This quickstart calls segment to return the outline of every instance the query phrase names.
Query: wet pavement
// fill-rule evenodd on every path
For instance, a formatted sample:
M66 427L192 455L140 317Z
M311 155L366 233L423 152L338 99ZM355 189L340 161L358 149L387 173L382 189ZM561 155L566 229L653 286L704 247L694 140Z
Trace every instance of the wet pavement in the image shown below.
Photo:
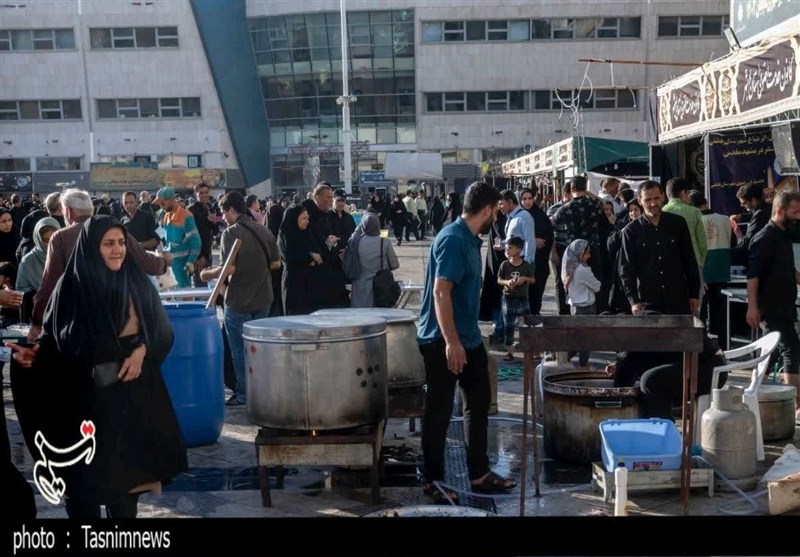
M155 518L174 517L277 517L362 516L382 509L432 503L423 493L419 472L421 461L419 420L415 432L410 432L407 419L387 420L384 438L380 504L372 504L367 471L322 466L287 468L283 489L276 489L274 471L270 477L273 506L267 509L262 505L254 440L259 427L247 422L244 409L225 408L225 428L215 444L189 449L189 470L181 475L159 495L146 494L140 499L139 516ZM605 504L602 493L592 490L590 465L559 462L544 455L539 434L541 462L541 497L534 497L532 451L529 443L527 458L526 516L600 516L613 514L613 501ZM522 459L522 396L521 359L510 364L502 361L503 349L498 346L489 351L500 369L498 385L498 414L489 419L489 455L493 469L519 483ZM448 430L446 483L463 492L460 504L493 512L501 516L520 516L519 487L506 497L477 497L468 493L462 420L455 416ZM710 499L705 489L693 489L690 501L690 515L767 514L767 498L760 485L753 493L758 508L749 505L736 493L717 493ZM683 508L678 489L663 491L629 492L629 515L683 516ZM3 385L3 400L11 437L12 458L30 481L33 462L23 442L13 405L10 387L7 380ZM402 246L397 252L402 264L397 279L421 282L424 251L428 243L417 242ZM759 465L759 473L763 475L789 441L800 447L800 430L793 439L766 445L767 460ZM39 518L67 517L62 505L52 505L37 494ZM543 314L555 314L553 295L546 295ZM593 354L596 365L601 366L609 355Z

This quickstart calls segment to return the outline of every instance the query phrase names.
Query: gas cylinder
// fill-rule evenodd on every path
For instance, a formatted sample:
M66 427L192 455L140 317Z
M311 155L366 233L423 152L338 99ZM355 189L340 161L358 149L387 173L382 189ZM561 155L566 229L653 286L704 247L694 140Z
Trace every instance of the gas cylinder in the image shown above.
M712 406L702 415L701 430L701 442L703 457L721 474L730 480L747 480L754 478L757 466L756 447L756 418L743 401L744 388L737 386L727 386L722 389L714 389L712 393Z

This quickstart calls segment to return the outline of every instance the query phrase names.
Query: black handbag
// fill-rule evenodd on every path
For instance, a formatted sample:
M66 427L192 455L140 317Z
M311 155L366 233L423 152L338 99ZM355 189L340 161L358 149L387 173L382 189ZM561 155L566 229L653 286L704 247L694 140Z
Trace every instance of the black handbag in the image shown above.
M383 238L381 238L380 248L381 268L376 274L373 280L373 307L390 308L394 307L401 295L401 288L398 282L394 278L392 271L384 268Z
M92 369L92 380L96 387L101 388L106 388L120 381L119 375L125 358L120 358L95 364ZM123 353L116 330L112 319L111 324L119 354Z

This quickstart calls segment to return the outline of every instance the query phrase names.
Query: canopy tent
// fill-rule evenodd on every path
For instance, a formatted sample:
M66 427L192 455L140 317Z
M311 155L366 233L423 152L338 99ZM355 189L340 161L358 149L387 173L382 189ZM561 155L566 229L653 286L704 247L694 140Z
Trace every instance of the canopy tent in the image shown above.
M387 153L386 156L384 170L384 178L389 179L422 180L443 180L442 158L441 153Z

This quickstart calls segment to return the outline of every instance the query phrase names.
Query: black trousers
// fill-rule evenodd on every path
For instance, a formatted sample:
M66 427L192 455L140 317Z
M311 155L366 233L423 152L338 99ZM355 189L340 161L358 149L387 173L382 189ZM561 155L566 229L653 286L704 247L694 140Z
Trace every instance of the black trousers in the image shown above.
M488 369L488 358L483 344L466 352L467 363L459 376L448 371L444 340L439 340L420 347L426 370L427 388L425 413L422 428L422 444L425 478L427 482L443 481L445 476L445 451L447 432L452 415L455 390L457 385L463 402L463 424L466 443L468 475L471 480L484 476L489 470L487 451L488 410L491 398Z
M398 225L393 225L393 231L398 244L399 246L403 239L403 234L405 226L404 225L396 226Z
M566 248L560 246L554 245L551 253L550 260L555 279L555 292L559 315L570 315L571 311L567 301L567 297L561 275L561 263Z
M535 275L536 283L532 285L529 285L529 293L528 293L531 315L540 315L541 311L543 296L550 271L548 267L544 265L544 269L537 269Z
M37 511L33 489L11 460L11 455L5 411L0 416L3 432L0 441L0 486L2 486L2 496L3 506L11 511L11 521L18 522L36 519ZM0 371L0 384L4 375Z
M725 283L711 283L706 285L707 290L702 303L700 318L704 322L709 333L717 337L717 341L720 347L724 350L728 350L726 334L726 303L725 298L721 291L725 287Z
M66 501L65 508L70 519L88 520L101 519L100 506L95 501L81 497L81 493L75 493L67 497ZM113 504L106 504L107 518L114 519L128 519L137 517L139 493L125 495L120 501Z
M664 365L653 368L644 373L641 378L640 385L641 395L640 402L643 418L659 418L672 420L672 408L673 404L682 400L683 372L682 365Z
M780 333L780 340L776 350L771 357L771 364L772 366L779 356L783 361L783 373L792 374L796 374L800 373L800 340L798 337L794 320L787 317L782 317L764 316L764 323L767 334L776 331Z

